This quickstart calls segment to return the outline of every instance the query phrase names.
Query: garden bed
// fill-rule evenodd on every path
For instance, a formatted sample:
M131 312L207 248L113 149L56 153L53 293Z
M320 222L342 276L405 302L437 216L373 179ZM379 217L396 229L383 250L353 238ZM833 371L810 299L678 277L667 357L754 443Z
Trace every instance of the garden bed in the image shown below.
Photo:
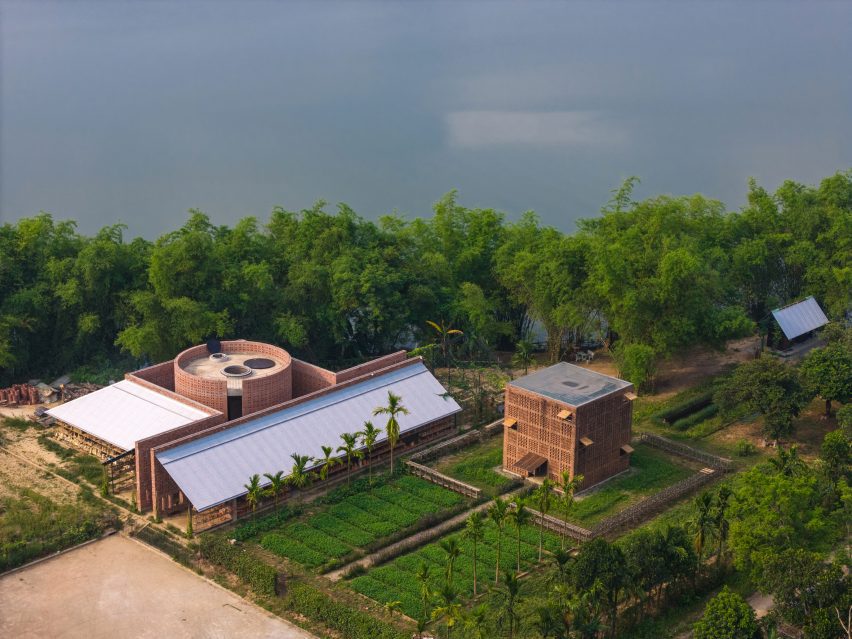
M494 436L484 441L455 452L440 459L431 466L438 471L453 478L481 489L486 495L495 496L508 491L517 485L517 481L497 471L502 464L503 436Z

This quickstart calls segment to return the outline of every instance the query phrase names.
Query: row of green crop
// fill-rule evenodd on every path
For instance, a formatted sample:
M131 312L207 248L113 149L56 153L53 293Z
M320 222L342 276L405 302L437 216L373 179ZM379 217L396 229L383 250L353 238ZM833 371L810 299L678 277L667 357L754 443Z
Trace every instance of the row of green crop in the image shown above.
M423 564L429 567L429 590L434 593L445 584L448 562L447 555L438 541L424 546L351 580L350 584L353 589L381 603L400 600L402 610L411 618L420 618L423 613L422 607L421 584L416 575ZM497 545L498 529L490 520L484 527L484 538L476 545L478 589L481 593L488 584L493 584L497 566ZM473 542L463 534L457 533L444 538L456 537L462 550L453 565L453 586L465 597L473 596ZM521 527L520 544L521 571L527 571L538 562L539 528L532 523ZM516 529L508 524L501 537L500 563L501 570L516 571L518 546ZM560 538L545 530L543 537L545 551L552 552L561 546Z
M236 575L247 584L258 594L272 596L276 595L277 573L275 569L261 560L253 556L243 547L239 545L232 545L226 538L216 534L208 534L201 537L200 548L201 556L208 561L220 565Z
M455 507L463 501L462 496L412 476L404 475L389 483L384 483L362 493L353 494L313 515L275 529L263 535L259 543L267 550L312 568L328 565L354 555L403 530L407 530L421 522L433 521L440 512Z

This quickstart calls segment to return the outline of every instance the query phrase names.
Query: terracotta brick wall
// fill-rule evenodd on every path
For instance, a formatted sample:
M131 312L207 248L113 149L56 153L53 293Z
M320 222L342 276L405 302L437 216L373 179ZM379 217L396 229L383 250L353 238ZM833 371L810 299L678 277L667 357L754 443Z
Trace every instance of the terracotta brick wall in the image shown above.
M295 398L315 392L334 385L336 382L336 374L330 371L297 359L292 359L292 397Z
M577 420L579 437L587 437L594 442L590 447L577 446L577 455L576 472L584 475L583 488L587 488L629 468L630 462L630 455L622 453L621 446L629 444L632 433L632 402L623 395L633 390L632 386L616 394L607 396L578 408Z
M185 437L194 433L206 430L214 426L225 422L226 416L220 413L215 413L208 417L136 442L135 448L136 472L136 486L138 507L140 511L147 511L153 507L155 484L152 477L152 449L175 439Z
M340 383L360 377L398 363L406 359L406 351L403 350L377 358L351 368L340 371L335 374L335 379L336 383Z
M174 369L173 360L169 360L158 364L126 374L125 378L133 377L139 380L144 380L162 388L172 391L175 391Z

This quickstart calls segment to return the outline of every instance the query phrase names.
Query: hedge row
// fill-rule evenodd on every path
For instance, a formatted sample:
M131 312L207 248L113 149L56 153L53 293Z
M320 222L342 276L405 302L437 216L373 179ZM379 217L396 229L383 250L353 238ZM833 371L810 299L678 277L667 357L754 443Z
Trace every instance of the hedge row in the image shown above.
M717 404L711 404L686 417L676 420L672 425L672 427L678 430L686 430L693 426L702 422L716 415L719 411Z
M235 574L252 588L258 594L272 596L276 595L277 572L273 567L252 556L237 545L231 545L228 540L217 535L203 535L201 539L200 550L202 557L213 563L220 565Z
M335 600L312 586L302 583L291 584L286 601L287 607L293 611L338 632L348 639L410 639L410 633L406 633L355 608Z
M713 392L709 391L690 399L680 402L655 414L654 418L665 423L672 424L678 420L687 416L711 404L713 397Z

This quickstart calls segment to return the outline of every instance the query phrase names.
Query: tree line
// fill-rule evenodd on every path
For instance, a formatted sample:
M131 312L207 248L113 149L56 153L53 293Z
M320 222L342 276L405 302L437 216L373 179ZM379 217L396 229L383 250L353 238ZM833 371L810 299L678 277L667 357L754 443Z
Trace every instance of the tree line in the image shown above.
M632 196L635 179L626 180L598 216L579 221L577 233L567 234L543 225L532 211L511 222L495 209L462 207L453 191L439 199L430 218L407 220L395 215L368 222L343 203L330 213L323 201L299 213L276 207L265 224L250 216L231 226L215 226L205 214L194 209L183 226L152 241L126 238L123 225L110 225L90 237L79 234L73 221L60 221L45 213L0 226L0 383L73 370L83 364L104 366L125 356L137 363L161 361L210 335L235 336L281 344L311 361L342 364L433 339L429 319L464 331L463 349L480 359L527 338L533 321L544 329L551 359L592 335L602 339L635 381L652 379L656 361L695 344L712 346L765 327L770 309L812 293L831 316L839 317L847 310L852 282L852 171L845 171L811 186L787 181L772 194L751 180L746 207L729 213L721 202L700 196L659 196L635 202Z

